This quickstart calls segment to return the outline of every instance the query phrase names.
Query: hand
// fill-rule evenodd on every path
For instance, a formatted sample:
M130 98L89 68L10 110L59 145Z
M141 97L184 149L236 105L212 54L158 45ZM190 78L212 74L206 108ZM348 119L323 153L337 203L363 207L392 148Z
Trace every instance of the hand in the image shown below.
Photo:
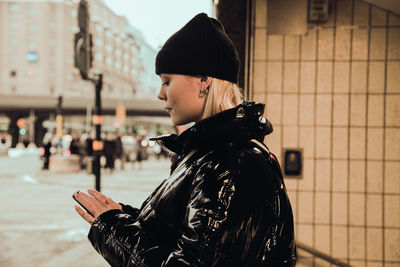
M91 224L102 214L110 210L117 209L122 210L122 206L118 203L114 202L112 199L107 197L101 193L95 190L88 189L87 191L90 195L78 191L74 193L74 196L77 201L88 210L91 214L85 211L81 208L75 205L75 209L78 214L86 221Z

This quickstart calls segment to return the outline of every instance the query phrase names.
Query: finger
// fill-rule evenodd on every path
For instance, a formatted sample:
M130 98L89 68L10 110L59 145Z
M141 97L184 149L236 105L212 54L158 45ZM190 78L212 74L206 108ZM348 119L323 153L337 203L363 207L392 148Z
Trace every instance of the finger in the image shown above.
M91 224L92 224L95 219L95 218L88 213L83 210L79 207L75 205L74 205L76 212L86 221Z
M96 216L98 213L103 207L99 201L98 200L94 198L89 196L82 192L75 194L75 197L82 206L89 211L92 215Z
M101 193L95 190L89 189L88 188L88 193L99 201L102 205L107 206L111 204L113 202L111 198L107 197Z

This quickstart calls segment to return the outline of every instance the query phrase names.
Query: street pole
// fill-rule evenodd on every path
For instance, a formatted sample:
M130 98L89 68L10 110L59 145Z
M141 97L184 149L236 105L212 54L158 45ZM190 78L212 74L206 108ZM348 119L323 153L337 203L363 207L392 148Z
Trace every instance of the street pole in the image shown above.
M101 96L101 91L103 84L103 74L92 74L89 72L92 65L93 56L92 55L92 48L93 44L92 40L92 36L89 30L90 20L88 4L88 0L80 0L78 8L78 23L80 31L74 35L75 55L75 65L80 71L82 79L91 81L95 86L95 112L92 118L92 122L96 130L96 137L93 143L93 157L92 172L95 176L95 189L100 192L101 188L101 167L100 163L101 153L103 149L103 142L101 139L101 126L103 121L102 117Z
M95 176L95 188L97 191L101 191L101 167L100 163L101 153L103 149L103 143L101 137L102 112L101 99L101 91L103 82L102 78L103 74L98 74L96 79L91 79L95 84L95 110L93 118L93 124L95 125L96 133L96 137L93 143L94 158L93 163L93 173Z

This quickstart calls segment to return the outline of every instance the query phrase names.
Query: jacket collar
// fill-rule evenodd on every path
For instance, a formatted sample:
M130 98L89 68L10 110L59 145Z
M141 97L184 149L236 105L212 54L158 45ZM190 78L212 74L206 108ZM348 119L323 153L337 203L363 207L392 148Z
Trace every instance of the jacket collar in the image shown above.
M234 142L241 142L253 139L262 139L273 131L273 127L267 119L262 117L264 111L265 105L261 103L244 101L243 103L233 108L223 111L196 123L191 127L186 130L179 135L173 134L159 136L151 139L156 141L161 145L178 154L185 154L194 149L207 149Z

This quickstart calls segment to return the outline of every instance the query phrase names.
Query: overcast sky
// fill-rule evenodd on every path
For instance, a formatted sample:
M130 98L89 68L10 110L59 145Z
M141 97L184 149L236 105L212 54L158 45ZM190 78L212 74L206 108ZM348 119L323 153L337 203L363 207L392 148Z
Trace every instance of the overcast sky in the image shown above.
M124 15L130 23L142 32L149 44L156 48L162 45L172 34L178 30L195 15L202 12L212 15L212 0L104 0L105 4L118 15Z

